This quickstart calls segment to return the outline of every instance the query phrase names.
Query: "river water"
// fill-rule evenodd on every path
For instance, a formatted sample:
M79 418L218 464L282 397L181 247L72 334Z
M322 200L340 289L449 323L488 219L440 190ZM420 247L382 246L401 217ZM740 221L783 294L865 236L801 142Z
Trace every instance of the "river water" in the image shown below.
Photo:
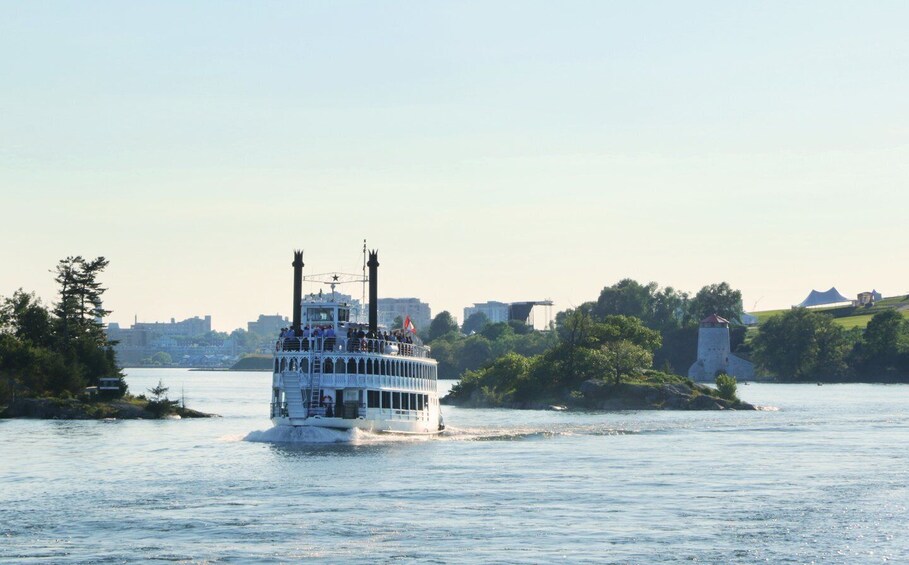
M499 563L525 562L680 563L909 563L909 385L740 385L740 397L779 409L755 412L677 412L565 413L542 411L471 410L443 407L448 430L440 439L416 439L333 432L287 437L268 430L269 374L131 369L127 380L133 393L143 392L162 379L174 398L184 395L188 406L223 415L218 419L172 421L0 421L0 562L82 563L161 562L366 562Z

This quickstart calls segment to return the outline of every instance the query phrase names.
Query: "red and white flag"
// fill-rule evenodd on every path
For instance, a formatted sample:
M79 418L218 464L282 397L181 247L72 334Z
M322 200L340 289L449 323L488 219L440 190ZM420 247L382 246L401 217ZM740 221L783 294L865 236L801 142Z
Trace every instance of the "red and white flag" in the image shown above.
M408 315L405 320L403 325L403 329L410 332L415 334L416 330L414 325Z

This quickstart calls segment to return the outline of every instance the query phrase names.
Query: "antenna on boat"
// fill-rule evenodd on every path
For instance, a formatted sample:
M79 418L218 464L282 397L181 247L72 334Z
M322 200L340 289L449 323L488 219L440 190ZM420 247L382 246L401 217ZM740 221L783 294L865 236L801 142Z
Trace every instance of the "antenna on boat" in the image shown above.
M366 274L367 262L367 247L366 238L363 241L363 245L362 284L362 296L361 303L358 314L358 322L363 323L363 310L366 304L366 286L367 278Z

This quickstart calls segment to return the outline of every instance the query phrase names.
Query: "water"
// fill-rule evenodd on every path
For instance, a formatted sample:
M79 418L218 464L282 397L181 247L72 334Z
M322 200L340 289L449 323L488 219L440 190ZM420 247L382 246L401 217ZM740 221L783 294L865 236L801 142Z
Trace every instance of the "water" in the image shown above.
M220 419L171 421L0 421L0 562L101 563L176 561L195 562L362 562L509 563L513 562L720 563L868 563L909 561L909 385L754 385L739 387L744 399L780 409L760 412L641 412L585 414L531 411L444 409L449 431L439 439L414 439L323 431L288 437L268 430L269 374L164 370L129 370L128 382L135 393L164 380L174 398L184 389L188 406L223 415Z

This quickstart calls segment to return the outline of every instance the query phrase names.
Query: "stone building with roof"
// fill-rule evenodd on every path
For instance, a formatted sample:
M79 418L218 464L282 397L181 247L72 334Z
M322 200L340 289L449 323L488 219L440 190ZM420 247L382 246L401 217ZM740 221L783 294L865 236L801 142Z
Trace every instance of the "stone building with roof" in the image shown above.
M701 321L699 330L697 359L689 368L688 377L696 381L706 381L713 382L717 374L724 373L734 377L740 381L753 379L755 371L752 363L733 354L730 349L730 340L729 321L714 313Z

